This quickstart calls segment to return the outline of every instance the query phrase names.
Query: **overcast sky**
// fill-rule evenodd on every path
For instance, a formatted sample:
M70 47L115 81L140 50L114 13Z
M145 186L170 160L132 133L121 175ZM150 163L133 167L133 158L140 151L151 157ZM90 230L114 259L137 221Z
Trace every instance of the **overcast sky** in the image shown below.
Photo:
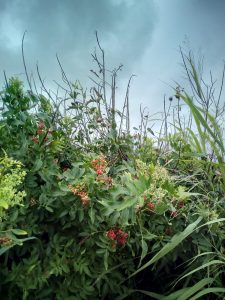
M3 70L5 70L8 77L12 75L18 75L25 80L21 54L21 43L23 32L27 30L24 47L29 73L34 72L37 61L43 78L53 87L53 80L59 78L59 70L55 55L58 54L66 72L71 81L80 80L85 87L90 85L89 70L95 68L91 55L96 46L95 30L97 30L102 46L106 53L106 61L109 67L113 68L122 63L124 66L118 82L118 101L122 102L122 98L128 79L131 74L137 75L133 81L130 92L132 105L132 116L136 119L138 107L140 103L149 107L152 113L162 109L164 93L168 98L172 93L170 84L175 86L174 81L182 81L183 71L180 65L181 59L178 46L189 47L198 54L199 50L205 58L205 73L211 69L215 77L219 79L225 57L225 0L63 0L0 0L0 82L3 83Z

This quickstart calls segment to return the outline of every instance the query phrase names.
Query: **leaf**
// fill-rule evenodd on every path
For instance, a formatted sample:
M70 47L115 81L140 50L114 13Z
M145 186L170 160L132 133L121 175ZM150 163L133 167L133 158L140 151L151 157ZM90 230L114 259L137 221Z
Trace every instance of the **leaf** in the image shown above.
M178 282L183 279L189 276L198 271L208 267L212 265L225 264L225 262L220 260L213 260L204 264L199 267L198 267L191 271L186 274L180 278L177 282Z
M0 202L0 207L3 207L4 209L8 209L9 206L7 202L6 201L1 199Z
M95 210L94 212L93 208L92 206L88 212L89 216L91 220L91 223L94 224L95 218Z
M200 144L197 137L196 138L196 134L189 128L187 128L187 130L190 134L192 139L191 141L193 144L193 140L195 142L195 146L198 153L199 153L203 152Z
M139 265L140 265L142 261L147 254L148 250L148 246L144 239L142 239L141 243L142 251Z
M105 270L108 270L108 260L109 252L106 250L104 254L104 262Z
M202 219L200 216L196 221L191 224L182 232L181 233L174 236L173 237L170 242L165 245L151 260L146 263L136 271L129 276L128 278L130 278L134 276L149 266L153 264L166 255L176 247L188 236L193 233L197 226L200 222Z
M27 235L27 232L23 230L19 229L11 229L11 232L15 234L16 235Z
M225 288L215 287L211 287L213 288L206 288L202 291L199 292L191 298L188 300L194 300L198 299L203 296L210 293L224 293L225 295Z
M217 219L210 221L207 222L202 225L201 225L195 229L197 230L205 226L211 225L216 223L223 222L225 221L225 218L219 218L221 219Z
M6 247L1 247L0 250L0 256L6 252L7 251L15 245L11 245Z
M122 202L115 206L116 211L120 211L132 206L139 201L138 200L136 197L132 197L131 199L125 199L121 201Z
M51 207L47 206L46 205L45 209L50 212L53 213L54 211Z
M191 296L203 288L204 286L209 284L213 282L213 279L211 278L205 278L201 280L193 286L188 288L188 290L181 295L181 296L176 299L179 300L186 300L190 299L190 295ZM166 300L168 299L164 299L162 300Z
M32 172L36 172L40 170L43 164L43 161L41 159L37 159L34 164L32 169L31 170Z
M21 242L25 242L30 240L37 239L36 237L30 237L28 238L20 239Z
M200 194L198 193L186 192L184 187L180 186L179 185L177 192L177 198L178 196L180 200L184 200L192 196L199 196Z
M181 295L189 289L188 287L184 288L183 288L170 294L170 295L162 297L162 298L159 299L161 300L177 300L180 295Z
M143 290L136 290L130 289L132 290L127 290L126 292L119 296L120 297L115 298L115 300L119 300L128 299L130 298L126 298L130 295L134 293L141 293L145 295L150 296L151 298L160 300L163 299L163 295L156 293Z

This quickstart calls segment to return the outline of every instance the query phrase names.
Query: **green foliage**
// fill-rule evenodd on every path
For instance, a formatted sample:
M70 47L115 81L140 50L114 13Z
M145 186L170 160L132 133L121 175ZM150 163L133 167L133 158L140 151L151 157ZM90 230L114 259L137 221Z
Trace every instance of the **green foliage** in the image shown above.
M6 217L5 212L10 208L16 205L21 204L21 202L25 196L25 192L23 191L17 191L17 187L22 183L24 178L26 174L25 171L21 170L22 166L23 165L19 162L5 156L6 157L0 158L0 222Z
M11 78L1 93L2 111L0 122L0 142L2 158L0 162L0 242L5 246L0 248L0 289L1 299L89 299L136 299L138 294L139 299L194 299L215 295L220 300L224 291L224 219L225 215L224 192L225 173L223 160L224 148L221 130L212 114L197 106L185 92L176 95L183 100L189 108L195 121L198 134L192 129L174 125L176 133L169 133L158 141L166 144L167 151L163 152L163 144L157 148L155 139L130 134L127 118L127 131L123 132L115 120L119 115L123 121L124 114L108 108L106 99L95 89L88 101L86 93L78 83L70 84L70 103L66 114L62 114L62 107L44 96L24 91L22 84L17 78ZM202 90L195 70L192 64L193 77L196 82L198 95L202 98ZM210 148L213 152L213 160L207 155Z
M4 253L9 249L16 245L23 245L23 241L24 242L33 238L26 238L22 239L17 237L20 236L27 235L26 231L19 229L13 229L12 227L13 223L9 224L10 228L6 227L7 221L10 217L12 209L16 206L22 206L22 200L26 195L25 191L18 191L18 187L20 186L23 181L26 174L22 169L22 164L18 161L14 160L10 158L6 155L0 159L0 256Z

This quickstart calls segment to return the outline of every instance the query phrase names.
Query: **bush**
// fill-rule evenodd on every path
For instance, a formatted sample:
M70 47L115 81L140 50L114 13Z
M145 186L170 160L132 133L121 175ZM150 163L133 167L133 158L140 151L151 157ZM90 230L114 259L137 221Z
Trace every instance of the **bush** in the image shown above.
M115 123L115 110L103 122L101 118L98 103L94 100L88 103L79 104L75 100L78 94L78 87L74 85L71 108L75 113L74 117L61 114L60 107L43 96L24 91L21 83L18 79L12 78L1 93L3 108L0 124L0 143L3 157L5 152L16 161L5 157L1 160L0 203L1 230L13 243L8 245L9 240L0 240L4 247L0 259L0 287L1 299L66 299L125 299L136 299L138 292L140 300L148 296L152 299L167 299L166 295L170 294L169 299L197 299L203 295L224 292L223 285L223 270L224 264L223 251L224 231L221 225L224 215L223 191L224 185L224 168L221 160L213 161L199 153L194 146L200 146L192 141L193 134L185 130L163 138L170 151L164 152L154 146L154 139L132 137L129 131L121 135ZM208 126L201 140L209 142L216 136L219 149L213 148L216 154L221 158L222 147L218 129L216 134ZM186 94L179 94L187 103L195 116L201 116L202 110L194 106ZM26 239L17 239L17 235L26 234L30 237ZM176 283L176 289L170 287ZM213 119L208 115L212 123Z

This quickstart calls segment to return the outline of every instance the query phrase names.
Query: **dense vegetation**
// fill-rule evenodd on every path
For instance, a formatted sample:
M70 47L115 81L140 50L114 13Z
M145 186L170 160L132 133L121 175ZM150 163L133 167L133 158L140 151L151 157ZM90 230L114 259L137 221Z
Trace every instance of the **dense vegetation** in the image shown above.
M92 71L94 84L89 95L79 84L70 82L61 66L65 97L49 92L40 77L43 93L34 92L34 87L28 77L29 90L25 91L22 83L16 78L7 79L1 93L0 144L0 289L1 299L57 299L61 300L78 299L160 299L166 300L205 299L222 299L225 292L224 226L225 216L225 174L223 132L223 118L224 106L221 99L223 81L216 98L213 80L209 85L205 85L194 64L192 56L181 53L192 91L190 95L179 87L175 89L167 107L165 101L163 120L158 134L147 125L152 121L141 109L141 124L138 128L130 129L129 98L129 82L122 112L116 108L116 76L122 66L108 73L105 68L104 51L98 43L101 56L92 55L100 70ZM185 119L181 113L185 106Z

